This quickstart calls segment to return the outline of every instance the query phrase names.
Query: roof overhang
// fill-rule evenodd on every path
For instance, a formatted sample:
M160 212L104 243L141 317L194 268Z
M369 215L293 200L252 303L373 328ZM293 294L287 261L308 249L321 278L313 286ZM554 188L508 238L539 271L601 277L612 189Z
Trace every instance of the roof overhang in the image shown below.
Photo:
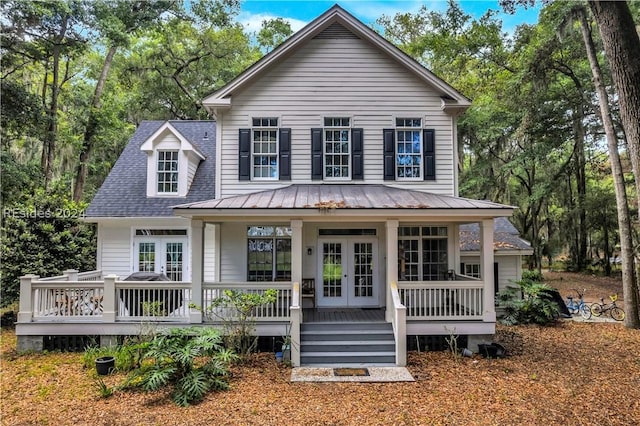
M448 112L458 113L471 106L471 101L455 89L377 33L342 8L337 4L293 35L275 49L263 57L222 88L208 96L201 102L212 113L216 114L219 109L227 109L231 107L231 96L258 78L275 64L289 56L301 46L331 25L336 23L343 26L359 37L388 55L413 74L440 93L441 97L448 99L446 105L443 101L442 109Z
M148 138L141 144L140 150L148 153L153 152L156 141L163 133L167 131L173 134L180 142L180 150L186 152L193 152L195 156L203 160L207 157L194 145L190 142L169 122L166 122L161 126Z

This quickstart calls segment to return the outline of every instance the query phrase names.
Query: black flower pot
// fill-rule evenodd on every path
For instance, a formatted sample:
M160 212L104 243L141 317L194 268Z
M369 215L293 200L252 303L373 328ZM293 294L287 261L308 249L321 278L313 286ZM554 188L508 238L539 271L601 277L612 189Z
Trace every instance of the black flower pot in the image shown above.
M488 358L502 358L506 356L506 349L501 345L497 343L493 343L489 344L478 344L479 352L483 357Z
M106 375L110 374L114 371L115 367L115 358L112 356L107 356L103 357L100 357L95 360L96 366L96 370L99 375Z

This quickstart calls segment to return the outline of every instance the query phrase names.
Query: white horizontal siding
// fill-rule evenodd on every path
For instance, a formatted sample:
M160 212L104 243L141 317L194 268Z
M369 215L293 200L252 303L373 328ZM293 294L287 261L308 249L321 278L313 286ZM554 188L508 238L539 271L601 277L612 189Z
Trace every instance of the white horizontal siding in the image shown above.
M422 81L372 46L362 40L344 39L314 39L308 43L241 92L233 94L231 110L225 112L219 123L222 128L221 160L220 176L222 197L276 188L293 183L312 183L310 173L311 156L310 128L322 127L324 116L347 116L352 118L352 127L364 128L364 174L366 183L391 183L383 181L383 128L394 128L394 117L421 117L425 128L434 128L436 135L436 181L392 183L395 186L427 191L440 194L454 195L452 118L441 110L441 98ZM238 182L238 129L249 127L251 117L276 116L280 118L280 126L292 129L291 136L292 182Z
M516 281L520 280L521 268L519 265L522 260L521 256L517 255L496 255L493 260L498 263L498 277L499 289L502 290L508 286L515 286ZM480 255L476 256L461 256L461 263L468 264L480 264ZM481 269L481 275L483 272Z
M122 278L126 278L132 272L131 263L131 226L123 227L100 225L99 229L100 237L101 263L97 268L102 270L104 275L114 274Z
M220 281L226 281L237 282L246 281L247 277L246 246L246 238L247 228L245 224L225 223L220 228L220 244L221 248L220 255Z

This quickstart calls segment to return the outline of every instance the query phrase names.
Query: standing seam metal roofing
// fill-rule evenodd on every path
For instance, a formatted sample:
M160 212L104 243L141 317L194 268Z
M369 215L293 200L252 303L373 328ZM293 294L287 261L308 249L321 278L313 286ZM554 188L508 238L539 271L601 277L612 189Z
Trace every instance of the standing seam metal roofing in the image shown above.
M176 205L180 209L312 209L325 208L348 209L491 209L497 210L513 209L513 207L490 202L435 194L412 190L403 189L377 184L294 184L286 187L219 199Z
M141 145L167 121L143 121L136 130L111 171L87 209L85 217L92 218L117 217L174 217L172 205L206 200L215 198L216 123L212 121L168 121L183 137L199 149L206 158L200 163L186 197L147 197L147 154L140 150Z

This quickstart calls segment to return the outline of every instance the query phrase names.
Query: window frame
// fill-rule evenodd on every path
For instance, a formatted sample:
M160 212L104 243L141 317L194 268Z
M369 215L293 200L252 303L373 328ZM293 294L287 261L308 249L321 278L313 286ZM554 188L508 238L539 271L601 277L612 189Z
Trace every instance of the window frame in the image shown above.
M291 281L292 253L291 240L292 242L292 230L290 226L282 225L248 225L246 233L246 246L247 262L246 277L248 282L286 282ZM267 242L271 244L271 275L270 279L258 279L257 273L251 275L251 267L257 263L251 263L251 250L252 240L255 241ZM285 268L279 268L278 263L279 253L283 253L283 258L289 261L281 264ZM278 251L279 243L287 244L288 251ZM280 276L281 272L285 272L284 276Z
M252 117L250 131L250 151L251 149L250 176L251 180L262 181L276 181L280 179L280 121L279 117ZM267 152L256 153L256 142L260 143L264 146L265 141L255 141L256 132L275 132L275 152L271 153ZM256 167L270 169L275 168L275 176L256 176ZM275 159L275 165L268 164L264 165L256 165L256 159L262 157ZM266 146L270 145L270 141L266 141Z
M352 180L353 167L352 152L353 154L352 137L352 117L348 116L327 116L323 117L322 136L322 181L348 181ZM334 141L336 140L327 141L327 136L328 132L337 132L346 133L348 152L330 153L327 152L327 143L333 143L335 147L336 142L341 145L342 140ZM347 176L327 176L327 169L336 167L343 168L344 163L337 166L332 163L330 166L328 160L329 157L334 158L342 157L346 158L347 163L346 168L347 172ZM347 124L341 123L337 125L330 123L334 120L346 120Z
M398 227L398 279L401 281L442 281L446 280L447 273L450 268L448 263L450 258L449 236L450 230L448 226L444 225L428 225L404 224ZM444 241L446 259L442 262L426 262L425 258L427 246L426 241ZM406 254L404 258L400 254L400 250L406 250L404 241L417 241L417 243L409 244L416 249L408 252L417 254L417 262L407 260ZM440 265L440 270L436 278L425 278L428 265ZM417 272L414 274L406 274L408 265L417 265ZM429 229L429 233L424 231ZM435 234L431 231L435 230Z
M424 142L423 133L424 129L423 124L424 120L419 117L396 117L394 120L394 168L395 180L404 182L411 181L425 181L424 170ZM409 132L417 132L419 140L419 152L403 153L403 155L413 157L418 159L418 164L403 165L399 163L400 151L399 147L401 142L406 146L407 142L403 136L401 141L400 134L405 134ZM399 176L401 170L405 171L410 168L419 172L418 176ZM417 125L407 125L407 122L417 122ZM409 145L414 144L412 140Z
M464 269L463 274L466 276L479 279L482 279L481 272L480 264L478 263L464 263ZM470 266L471 271L469 272L468 270Z
M156 163L156 193L159 195L176 195L179 193L180 161L179 159L180 155L180 150L174 149L164 149L160 150L157 150ZM175 170L167 169L167 164L170 164L175 162ZM166 191L167 184L171 190L174 184L175 186L175 191ZM175 181L170 177L169 180L165 180L167 176L175 176ZM170 153L172 158L169 160L166 159L166 155ZM165 168L161 169L160 164L162 163Z

